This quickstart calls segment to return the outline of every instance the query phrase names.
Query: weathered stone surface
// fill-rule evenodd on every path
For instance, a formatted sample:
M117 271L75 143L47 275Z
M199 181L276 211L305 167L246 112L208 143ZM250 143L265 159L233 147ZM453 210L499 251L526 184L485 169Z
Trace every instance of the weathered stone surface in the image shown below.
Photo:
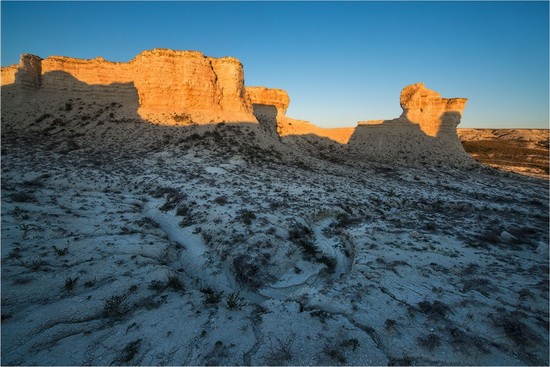
M55 56L44 59L33 55L22 55L19 65L2 68L2 106L16 126L48 113L54 115L60 111L59 105L74 99L86 104L116 105L120 107L115 117L119 119L141 119L151 122L172 125L185 125L191 123L246 122L259 123L274 137L314 144L307 149L318 149L316 144L327 143L336 149L331 154L342 155L350 158L428 163L438 162L463 165L473 163L471 157L465 152L457 135L456 128L460 121L467 98L444 98L421 83L409 85L401 91L400 102L403 112L397 119L361 122L354 128L325 129L302 120L291 119L285 115L290 102L288 94L284 90L261 87L245 87L243 65L233 57L209 58L196 51L177 51L165 49L153 49L141 53L129 62L110 62L102 58L86 60ZM105 111L97 111L95 115L100 116ZM67 117L78 114L73 111ZM307 139L291 139L300 136Z
M276 107L277 111L279 117L285 116L288 106L290 102L290 99L286 91L279 89L274 88L258 87L251 87L247 86L246 89L247 92L250 97L252 104L265 105L271 105Z
M244 74L242 65L237 59L229 57L215 59L194 51L176 51L165 49L155 49L142 52L128 63L110 62L102 58L87 60L55 56L44 59L31 55L22 55L20 65L2 68L2 85L15 85L21 95L27 95L31 92L38 92L41 97L54 98L83 97L103 100L110 99L133 98L137 95L138 112L141 117L149 120L166 123L173 122L173 115L187 114L193 122L204 123L227 121L232 122L256 122L252 112L252 106L244 85Z
M368 159L425 163L435 163L459 165L467 165L474 164L473 159L465 152L457 135L456 128L460 121L467 98L442 98L439 94L425 87L422 82L404 87L400 97L400 102L403 112L400 117L392 120L376 120L359 122L348 144L348 153L353 156Z
M400 104L403 110L403 113L400 118L419 125L420 129L427 135L435 137L441 134L450 134L456 137L456 129L462 115L467 99L465 98L442 98L439 93L433 91L425 87L423 83L418 83L407 86L403 89L400 98Z

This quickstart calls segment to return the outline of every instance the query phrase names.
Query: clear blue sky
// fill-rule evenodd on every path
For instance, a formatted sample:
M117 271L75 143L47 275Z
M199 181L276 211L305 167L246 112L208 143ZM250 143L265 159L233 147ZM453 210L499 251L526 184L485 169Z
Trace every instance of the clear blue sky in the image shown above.
M246 84L280 88L289 92L291 102L287 115L296 118L305 119L324 127L353 126L360 120L393 118L400 116L399 97L401 89L408 84L422 82L445 97L469 97L460 127L508 127L549 128L549 2L11 2L1 1L1 62L3 66L17 63L21 53L31 53L43 57L58 55L85 58L100 56L112 61L129 61L142 50L156 48L200 51L211 57L234 56L244 64Z

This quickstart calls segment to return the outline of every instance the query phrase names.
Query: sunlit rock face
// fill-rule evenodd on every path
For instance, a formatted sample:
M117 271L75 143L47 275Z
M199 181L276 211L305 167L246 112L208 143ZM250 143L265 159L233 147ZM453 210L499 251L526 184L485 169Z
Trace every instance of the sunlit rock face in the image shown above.
M277 115L281 117L285 115L290 102L290 99L286 91L279 89L274 88L258 87L251 87L247 86L246 90L251 100L251 104L265 105L269 106L270 105L275 107L277 111Z
M467 101L467 98L442 98L439 93L433 91L425 87L423 83L418 83L407 86L403 89L400 98L400 104L403 110L401 118L418 125L425 134L434 137L441 135L450 134L456 137L456 128L459 123Z
M366 159L426 164L431 163L450 164L459 166L475 164L473 160L465 151L457 135L456 128L460 121L467 98L442 98L440 94L425 87L422 82L404 87L400 97L400 102L403 112L400 117L392 120L376 120L359 122L348 144L347 151L352 156Z
M251 87L247 86L246 91L249 97L253 107L253 112L259 123L274 134L278 132L280 126L286 118L286 113L290 100L290 99L286 91L280 89L257 86Z
M237 59L229 57L219 58L206 57L202 53L194 51L176 51L165 49L155 49L142 52L128 63L110 62L102 58L87 60L55 56L44 59L33 55L22 55L20 65L2 68L2 85L13 85L20 96L51 99L56 98L82 98L102 100L112 100L137 106L139 114L142 118L158 122L170 123L175 115L188 115L189 120L198 123L223 122L257 122L253 114L252 106L244 85L244 74L242 65Z

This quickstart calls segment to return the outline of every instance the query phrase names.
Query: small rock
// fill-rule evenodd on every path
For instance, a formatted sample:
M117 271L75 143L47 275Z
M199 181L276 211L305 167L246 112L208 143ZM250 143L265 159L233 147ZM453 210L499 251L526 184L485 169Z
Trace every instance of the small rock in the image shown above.
M517 238L508 232L507 231L503 231L502 233L501 231L500 238L504 241L509 242L515 240L517 240Z
M421 236L421 234L415 231L411 233L410 232L410 237L415 238L417 238Z

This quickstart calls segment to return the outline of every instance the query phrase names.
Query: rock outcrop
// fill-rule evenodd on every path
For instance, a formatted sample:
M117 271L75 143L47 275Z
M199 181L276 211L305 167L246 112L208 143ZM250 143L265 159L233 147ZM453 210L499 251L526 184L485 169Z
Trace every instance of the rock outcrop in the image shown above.
M88 98L96 100L112 100L128 103L133 99L133 104L137 105L139 116L147 120L167 123L174 122L173 116L185 116L191 121L199 123L222 122L256 122L244 83L244 74L242 65L237 59L229 57L219 58L206 57L202 53L193 51L176 51L165 49L155 49L142 52L128 63L110 62L102 58L87 60L55 56L42 59L33 55L22 55L20 65L2 68L2 86L11 85L15 88L15 93L25 99L34 98Z
M473 164L473 160L465 151L457 135L456 128L460 121L467 98L443 98L437 93L425 87L422 82L405 87L401 93L400 102L403 112L400 117L392 120L379 120L359 122L347 146L348 154L365 159L392 161L401 161L423 163L437 163L459 165L468 165Z
M454 138L456 135L456 128L459 123L467 101L467 98L442 98L439 93L433 91L425 87L423 83L418 83L407 86L402 90L400 98L400 104L403 112L400 118L402 121L417 124L426 135L433 137L450 134Z
M86 106L95 112L87 112L97 120L106 114L113 121L141 120L168 125L209 124L224 122L260 123L271 136L305 147L306 151L314 152L330 147L323 155L336 155L353 159L396 161L461 165L474 162L463 148L456 132L467 98L444 98L421 83L406 86L401 93L400 102L403 112L397 119L359 122L356 128L324 129L306 121L289 118L285 115L291 99L284 90L261 87L245 87L243 66L237 59L230 57L212 58L195 51L176 51L165 49L153 49L141 53L129 62L110 62L102 58L87 60L55 56L44 59L28 54L21 56L20 64L2 68L2 94L3 120L11 121L11 126L21 124L23 129L33 121L44 121L39 116L50 116L54 119L61 113L63 119L70 120L78 117L87 122L91 116L79 116L79 111ZM72 110L71 103L78 100L79 108ZM117 112L107 111L109 107L117 106Z
M286 111L290 102L290 99L286 91L280 89L261 87L250 87L246 86L246 91L253 107L253 112L259 123L272 133L278 132L279 128L278 127L286 118Z
M290 99L287 92L283 90L274 88L258 87L253 87L247 86L246 90L250 98L252 104L255 105L274 106L277 111L277 116L281 117L286 115L286 112L290 102Z
M346 144L353 132L353 128L338 128L328 129L319 127L307 121L294 119L286 116L286 112L290 103L290 99L286 91L280 89L260 87L246 87L253 106L254 114L260 123L270 130L275 131L281 138L297 136L315 136L329 139L341 144Z

